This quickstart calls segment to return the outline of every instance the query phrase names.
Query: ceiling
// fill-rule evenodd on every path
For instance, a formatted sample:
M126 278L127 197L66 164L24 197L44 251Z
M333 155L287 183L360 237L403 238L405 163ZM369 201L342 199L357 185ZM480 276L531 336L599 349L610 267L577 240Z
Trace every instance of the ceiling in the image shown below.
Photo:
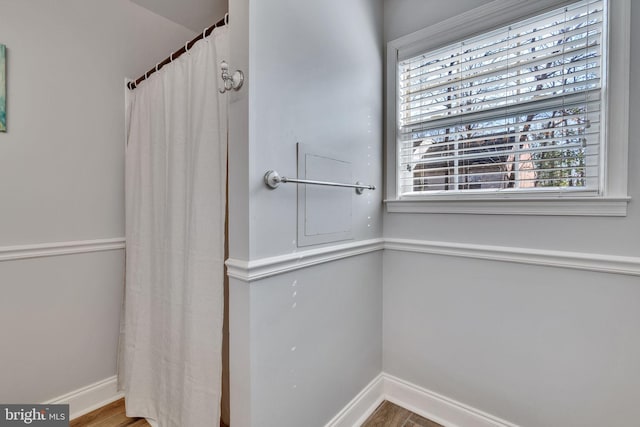
M195 32L199 32L221 19L228 10L228 0L182 0L178 1L174 0L130 0L133 2L153 12L190 29Z

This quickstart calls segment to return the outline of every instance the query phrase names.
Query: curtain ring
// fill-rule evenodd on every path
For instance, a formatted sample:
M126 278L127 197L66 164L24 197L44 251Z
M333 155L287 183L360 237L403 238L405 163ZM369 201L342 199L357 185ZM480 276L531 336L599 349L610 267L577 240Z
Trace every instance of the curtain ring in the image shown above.
M229 21L229 13L225 13L224 17L224 21L225 25L228 25Z
M173 62L173 58L174 52L171 52L169 59L170 59L170 62Z
M185 53L189 53L188 44L190 42L186 42L185 45Z
M156 72L160 71L159 70L159 63L157 63L155 69Z
M202 39L208 42L208 40L206 38L206 32L208 28L208 27L204 29L202 35Z
M149 78L148 77L149 71L145 72L145 80Z

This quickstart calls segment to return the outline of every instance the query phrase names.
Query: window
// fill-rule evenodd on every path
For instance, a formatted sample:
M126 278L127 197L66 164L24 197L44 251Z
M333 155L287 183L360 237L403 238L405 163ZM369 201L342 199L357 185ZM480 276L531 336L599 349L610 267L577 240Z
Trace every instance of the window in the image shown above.
M393 133L391 137L395 167L388 194L395 196L386 203L390 212L410 205L410 211L441 212L471 212L483 202L480 213L538 213L584 215L626 215L626 139L612 142L608 119L613 118L607 99L609 68L621 67L609 58L610 51L624 51L622 46L611 47L608 18L609 12L606 0L584 0L557 7L547 0L543 11L522 10L538 2L514 2L506 14L515 17L499 25L493 23L504 18L505 10L488 11L481 17L478 8L469 14L390 43L388 70L393 77L392 90ZM476 35L445 39L441 34L447 25L451 28L464 28ZM613 153L622 154L625 166L611 167ZM491 209L486 201L498 200ZM492 26L478 30L485 22ZM626 58L626 73L628 86L628 62Z

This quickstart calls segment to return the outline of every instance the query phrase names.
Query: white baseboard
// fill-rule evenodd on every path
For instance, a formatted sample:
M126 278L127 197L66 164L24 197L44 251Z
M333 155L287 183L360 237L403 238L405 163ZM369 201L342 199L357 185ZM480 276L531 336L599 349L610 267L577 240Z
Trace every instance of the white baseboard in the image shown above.
M519 427L514 424L464 404L385 373L382 373L370 383L331 420L325 427L359 427L375 410L382 401L387 400L426 418L430 419L446 427Z
M70 419L76 418L110 403L123 397L125 395L117 390L117 375L79 389L43 403L46 404L70 404Z
M514 424L439 394L385 373L383 373L385 399L417 414L441 424L446 427L519 427Z
M325 427L359 427L372 414L382 401L387 400L443 425L447 427L519 427L514 424L434 392L385 373L382 373L375 378L336 415ZM73 419L106 405L123 397L123 393L117 391L117 377L114 376L43 403L46 404L70 404L70 418Z
M330 421L324 427L347 427L360 426L375 410L384 399L384 389L383 374L380 374L373 380L353 399Z

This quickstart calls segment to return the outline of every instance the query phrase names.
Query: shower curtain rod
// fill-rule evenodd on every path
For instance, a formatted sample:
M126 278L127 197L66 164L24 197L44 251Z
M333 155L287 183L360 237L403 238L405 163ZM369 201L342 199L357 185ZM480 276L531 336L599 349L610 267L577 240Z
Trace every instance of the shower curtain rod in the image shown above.
M140 83L148 78L152 74L159 70L164 66L176 59L193 47L195 43L211 34L214 29L228 24L229 20L228 12L224 17L211 26L206 28L202 33L187 43L180 49L174 52L168 57L134 81L127 83L127 87L131 90L134 90Z

